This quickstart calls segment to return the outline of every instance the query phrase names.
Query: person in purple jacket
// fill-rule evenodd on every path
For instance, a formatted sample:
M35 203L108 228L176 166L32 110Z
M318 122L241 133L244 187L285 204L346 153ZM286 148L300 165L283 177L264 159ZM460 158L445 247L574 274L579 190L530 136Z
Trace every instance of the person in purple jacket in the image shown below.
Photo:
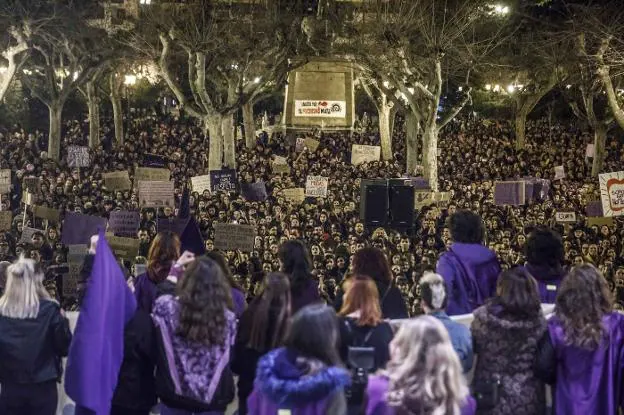
M557 295L557 291L564 277L567 273L567 269L563 266L564 260L564 249L561 237L556 233L545 227L539 227L532 232L527 239L526 250L527 263L525 267L530 274L537 280L541 303L553 304Z
M342 365L337 348L339 335L336 315L334 309L322 304L314 304L303 308L294 316L284 347L269 352L260 359L257 368L253 391L248 399L248 413L262 415L345 415L347 410L344 389L351 384L351 375Z
M369 377L367 393L366 415L397 415L441 413L448 414L475 415L476 403L469 393L461 365L452 345L447 331L439 320L430 316L423 316L413 319L404 321L390 346L391 359L382 375Z
M446 283L449 300L446 312L450 315L468 314L478 307L484 304L485 300L494 295L498 276L502 271L495 252L482 245L485 238L485 229L481 217L472 212L462 209L451 216L449 222L449 226L453 243L446 252L440 258L437 265L436 272L442 276Z
M553 386L554 415L586 415L590 414L617 415L624 407L624 315L613 310L613 299L607 283L601 273L593 265L581 265L572 269L562 282L556 299L554 316L548 321L548 329L538 344L538 354L535 367L536 375Z

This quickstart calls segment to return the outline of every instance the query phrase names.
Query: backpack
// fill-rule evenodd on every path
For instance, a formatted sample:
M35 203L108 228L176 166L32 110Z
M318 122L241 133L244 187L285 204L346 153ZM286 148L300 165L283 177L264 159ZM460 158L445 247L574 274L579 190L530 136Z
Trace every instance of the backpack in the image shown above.
M375 327L369 329L362 341L348 346L348 355L347 362L351 373L352 385L345 389L345 394L347 401L349 415L357 415L364 414L366 406L366 392L368 384L368 375L375 367L375 348L366 346L375 328ZM344 318L345 325L350 335L350 340L354 340L354 331L348 318Z

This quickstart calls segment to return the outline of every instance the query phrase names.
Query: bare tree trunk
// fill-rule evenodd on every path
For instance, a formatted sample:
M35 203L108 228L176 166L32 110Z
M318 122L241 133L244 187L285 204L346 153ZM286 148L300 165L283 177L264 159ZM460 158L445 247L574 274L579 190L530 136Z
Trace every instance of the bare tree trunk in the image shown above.
M22 32L14 27L10 27L8 31L11 36L17 40L17 44L9 48L1 54L8 63L5 71L0 77L0 102L2 102L7 91L8 91L10 84L16 73L23 59L17 59L19 62L15 61L19 54L27 50L28 48L27 42Z
M253 103L247 102L242 106L243 121L245 133L245 142L248 149L254 148L256 144L255 127L253 108Z
M122 82L118 75L113 72L110 77L110 90L111 92L110 97L113 110L114 122L115 136L116 142L118 146L123 146L124 142L124 133L123 110L121 96L121 92Z
M419 127L419 121L416 115L411 111L406 113L406 117L405 121L406 127L406 172L410 175L414 175L418 165L418 149Z
M424 176L427 178L432 190L436 192L438 191L438 166L437 159L438 137L438 132L435 121L426 126L423 132L423 158Z
M89 127L89 148L96 148L100 142L100 128L99 97L93 80L86 83L86 92L88 105Z
M391 107L386 103L382 103L379 107L378 111L379 121L379 128L381 147L381 152L382 160L386 161L392 159L392 138L390 130L390 125Z
M223 166L223 148L222 125L222 119L220 115L214 115L206 117L205 124L209 137L209 170L221 170Z
M223 148L223 157L224 165L230 168L236 168L235 159L235 147L234 128L233 115L231 114L223 117L222 122Z
M8 90L12 80L14 77L18 66L15 62L14 59L10 59L8 67L6 67L5 72L0 75L0 102L2 102Z
M514 125L516 138L516 148L520 149L524 148L526 139L526 125L527 113L521 110L516 112L515 117L515 121Z
M594 146L595 152L593 160L592 169L592 176L597 177L602 171L605 155L606 140L607 136L608 127L600 123L594 130Z
M49 113L49 126L48 149L48 157L58 161L60 157L61 131L62 127L62 113L64 102L58 101L53 101L48 105Z
M391 109L389 119L389 129L391 140L391 142L394 135L394 128L396 117L398 110L396 105Z

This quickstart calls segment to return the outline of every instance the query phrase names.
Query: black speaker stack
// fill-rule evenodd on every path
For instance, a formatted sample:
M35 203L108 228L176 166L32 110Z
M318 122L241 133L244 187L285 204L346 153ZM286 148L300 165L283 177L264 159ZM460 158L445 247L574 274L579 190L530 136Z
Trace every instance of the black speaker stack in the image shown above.
M360 219L364 222L366 228L371 229L379 227L394 229L402 232L411 233L414 227L415 208L414 189L409 180L403 179L361 179Z

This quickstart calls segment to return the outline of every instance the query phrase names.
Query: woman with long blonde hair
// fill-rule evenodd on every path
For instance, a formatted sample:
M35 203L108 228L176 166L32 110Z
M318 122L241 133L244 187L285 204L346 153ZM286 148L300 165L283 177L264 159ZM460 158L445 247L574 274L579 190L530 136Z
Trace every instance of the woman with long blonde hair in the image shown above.
M56 383L61 377L61 358L67 356L72 337L68 321L62 314L59 304L51 299L43 285L44 274L37 262L22 257L7 268L7 279L4 293L0 299L0 383L3 387L0 391L0 415L51 415L55 413L58 399Z
M452 345L447 331L440 321L431 316L424 316L403 322L390 347L391 358L385 371L380 375L369 378L367 392L368 400L366 408L366 415L474 415L476 407L474 400L469 396L461 365Z

